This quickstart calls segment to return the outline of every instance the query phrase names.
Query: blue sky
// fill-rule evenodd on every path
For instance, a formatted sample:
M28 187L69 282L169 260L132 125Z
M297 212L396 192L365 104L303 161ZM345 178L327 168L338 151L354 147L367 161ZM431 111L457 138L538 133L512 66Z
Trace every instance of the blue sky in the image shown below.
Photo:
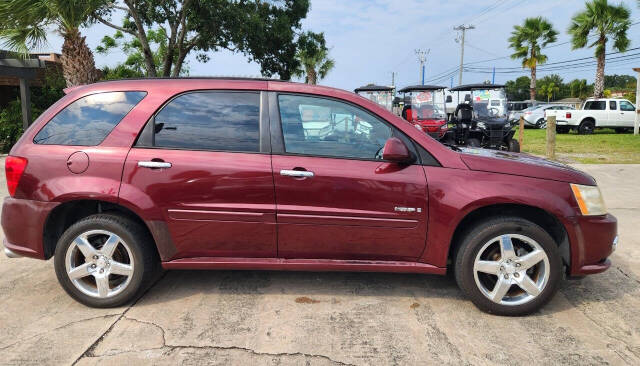
M559 32L558 44L569 40L566 30L573 15L584 7L584 0L565 0L561 1L543 0L534 1L528 0L429 1L411 0L394 1L372 0L312 0L311 9L302 27L317 32L324 32L336 66L321 84L350 90L369 83L390 85L392 71L396 72L396 85L401 87L419 82L420 72L415 49L431 49L427 58L426 77L428 81L439 75L447 76L436 83L448 86L451 79L446 74L459 66L460 44L455 41L457 34L452 27L462 24L473 24L477 28L466 33L465 63L474 62L473 66L484 68L519 67L521 63L508 58L507 40L515 24L521 24L526 17L541 16L548 18ZM258 76L261 70L257 64L248 62L244 56L225 51L211 54L211 61L204 64L195 60L195 53L188 58L191 76L231 75L236 76ZM593 50L588 49L572 51L569 44L561 44L545 50L550 62L555 62L593 56ZM554 71L567 80L585 78L591 81L595 73L595 65ZM96 25L84 31L90 47L94 50L104 35L113 33L112 29L102 25ZM631 67L640 67L640 58L633 63L628 61L607 65L607 74L619 73L632 74ZM124 58L124 54L116 50L107 55L95 54L97 66L113 65ZM492 78L491 72L479 73L465 72L462 83L481 82ZM640 24L630 27L631 48L640 47ZM632 23L640 19L640 11L635 0L624 0L625 5L632 10ZM47 49L59 52L62 42L59 36L52 32ZM503 82L527 74L526 70L521 74L496 74L496 82ZM458 78L457 72L452 80L456 86ZM539 78L548 73L539 72ZM475 63L491 59L497 60Z

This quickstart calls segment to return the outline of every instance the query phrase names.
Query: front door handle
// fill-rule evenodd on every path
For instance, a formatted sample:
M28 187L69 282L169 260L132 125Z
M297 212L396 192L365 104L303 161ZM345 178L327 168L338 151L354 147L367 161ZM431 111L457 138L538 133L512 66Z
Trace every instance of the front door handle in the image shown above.
M166 168L171 168L172 164L168 162L150 161L139 161L137 165L139 167L155 169Z
M310 178L314 176L314 173L310 171L290 170L280 170L280 175L284 176L293 177Z

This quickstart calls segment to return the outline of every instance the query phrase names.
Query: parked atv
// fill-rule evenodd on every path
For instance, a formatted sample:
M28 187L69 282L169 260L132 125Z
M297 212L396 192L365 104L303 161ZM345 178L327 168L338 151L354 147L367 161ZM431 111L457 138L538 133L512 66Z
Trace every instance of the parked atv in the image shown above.
M432 137L438 140L442 139L445 135L448 129L445 108L445 87L430 85L413 85L399 90L404 96L404 106L401 114L404 119L411 123L418 129L428 134Z
M465 100L458 104L451 122L452 126L443 140L447 143L464 146L478 147L519 152L520 148L518 141L513 138L515 132L512 128L512 124L507 119L505 86L492 84L471 84L450 88L451 92L458 93L458 100ZM452 98L448 95L447 102L451 102ZM459 99L462 93L464 99Z

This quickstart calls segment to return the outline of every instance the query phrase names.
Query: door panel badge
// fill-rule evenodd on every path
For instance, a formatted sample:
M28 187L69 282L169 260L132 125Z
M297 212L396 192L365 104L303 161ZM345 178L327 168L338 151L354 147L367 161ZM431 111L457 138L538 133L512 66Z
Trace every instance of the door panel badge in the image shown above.
M397 206L393 208L395 212L416 212L420 213L422 212L422 208L406 207Z

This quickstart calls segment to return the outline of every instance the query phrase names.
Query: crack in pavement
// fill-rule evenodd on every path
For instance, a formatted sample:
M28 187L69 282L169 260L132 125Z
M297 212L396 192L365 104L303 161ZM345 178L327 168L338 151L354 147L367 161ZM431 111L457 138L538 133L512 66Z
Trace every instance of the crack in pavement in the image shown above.
M591 316L583 309L580 307L576 307L584 316L599 328L603 330L606 336L612 339L614 339L625 345L625 348L634 356L640 360L640 355L634 351L633 346L627 343L624 339L614 335L612 335L613 331L609 328L601 324ZM623 360L629 364L625 357Z
M109 315L104 315L73 321L65 324L43 332L38 333L33 335L16 341L10 344L0 347L0 351L14 346L26 341L36 338L55 331L63 329L76 324L94 320L99 319L105 319L111 317L116 317L120 314L107 314Z
M618 266L614 267L623 275L631 280L636 282L636 283L640 284L640 280L637 279L632 277L631 275L626 272L621 268Z
M278 353L260 352L250 348L235 346L206 346L184 345L172 345L167 343L166 338L166 331L162 326L150 321L146 321L126 316L124 313L121 318L155 327L160 330L162 338L162 346L129 351L109 352L102 354L95 354L94 352L95 346L87 351L84 356L88 358L97 358L113 356L130 353L136 353L157 350L167 349L172 351L179 349L195 349L218 350L234 350L246 352L258 356L293 357L300 356L308 358L317 358L326 360L336 365L355 366L354 364L347 363L335 360L326 355L314 354L299 352L282 352Z
M125 316L127 312L131 310L143 297L165 277L168 271L164 271L161 276L158 277L153 284L148 287L134 302L130 304L116 320L110 325L108 329L93 342L72 364L72 366L76 365L82 358L87 357L87 355L93 352L93 351L104 339L113 329L118 322Z

